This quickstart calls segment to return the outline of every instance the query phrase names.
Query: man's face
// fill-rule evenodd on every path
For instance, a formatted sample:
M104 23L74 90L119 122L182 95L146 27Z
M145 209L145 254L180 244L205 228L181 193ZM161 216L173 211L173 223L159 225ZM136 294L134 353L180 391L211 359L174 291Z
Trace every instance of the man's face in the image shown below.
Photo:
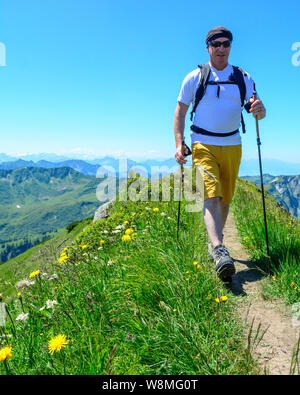
M228 63L228 59L230 52L231 46L230 46L226 48L222 45L218 47L214 47L214 46L210 44L207 48L207 49L209 53L211 62L217 64L226 64ZM221 43L229 41L228 38L221 37L214 40L212 41L215 42L221 42Z

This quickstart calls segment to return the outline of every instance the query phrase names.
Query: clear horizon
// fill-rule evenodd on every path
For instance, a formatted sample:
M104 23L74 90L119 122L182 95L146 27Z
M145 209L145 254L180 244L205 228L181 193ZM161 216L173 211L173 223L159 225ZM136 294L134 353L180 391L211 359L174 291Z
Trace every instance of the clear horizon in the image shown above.
M160 161L168 160L173 159L175 160L174 156L165 157L159 156L151 156L147 157L143 156L127 156L122 154L118 155L111 153L107 153L104 155L97 154L93 155L84 154L60 153L48 152L26 153L22 153L13 155L5 152L0 152L0 164L5 161L1 160L1 154L7 155L12 158L37 157L49 156L66 158L68 159L88 160L93 161L91 160L101 159L109 157L117 160L124 159L136 161L138 160L142 162L147 160ZM264 161L276 161L288 164L295 165L300 165L300 161L284 160L272 157L268 158L264 157L262 160L262 166ZM258 161L258 157L251 157L247 158L243 158L242 163L248 161ZM30 159L34 162L37 160ZM187 159L190 160L191 156Z

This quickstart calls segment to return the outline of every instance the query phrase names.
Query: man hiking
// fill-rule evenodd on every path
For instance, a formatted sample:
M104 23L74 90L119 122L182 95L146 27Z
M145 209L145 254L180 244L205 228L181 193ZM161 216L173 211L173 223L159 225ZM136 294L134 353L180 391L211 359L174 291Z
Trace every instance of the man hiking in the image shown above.
M175 157L180 166L186 163L185 156L182 150L186 114L191 103L193 107L191 115L193 122L191 136L193 164L202 172L204 180L204 201L203 214L209 240L210 254L216 264L216 271L221 280L230 281L232 276L235 272L234 262L223 243L223 230L235 189L235 183L238 175L242 151L240 130L241 120L244 132L244 123L241 114L245 99L246 103L245 108L259 120L265 117L266 111L261 100L252 98L254 87L253 79L243 70L228 63L233 37L232 33L225 27L217 26L209 31L206 38L206 45L209 56L209 63L200 66L185 77L180 92L174 118L174 130L176 145Z

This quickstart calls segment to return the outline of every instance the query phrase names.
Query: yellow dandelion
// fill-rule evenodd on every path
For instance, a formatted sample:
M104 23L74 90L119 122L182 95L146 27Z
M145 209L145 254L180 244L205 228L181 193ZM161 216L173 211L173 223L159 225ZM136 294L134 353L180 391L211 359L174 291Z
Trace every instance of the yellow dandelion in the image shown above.
M86 243L85 245L78 245L83 249L87 248L87 247Z
M102 246L105 242L104 240L100 240L99 244Z
M289 285L292 287L294 287L295 283L293 282Z
M63 335L60 334L55 337L51 339L48 343L49 354L53 354L55 350L57 352L59 351L69 343L69 339L68 341L65 335Z
M199 263L199 265L197 265L197 269L200 269L198 270L202 269L202 267Z
M12 348L11 346L7 346L0 349L0 362L2 362L7 361L7 360L12 358Z
M158 212L159 210L159 208L153 208L153 212Z
M18 292L17 295L20 299L22 295L22 293L20 292Z
M271 277L273 278L271 279L276 280L276 276L275 275Z
M226 296L221 296L220 300L219 298L216 298L215 300L217 303L224 302L228 300L228 297Z
M0 294L0 300L1 302L3 298L3 294L1 292Z
M196 261L194 261L193 264L195 266L197 266L198 262Z
M131 240L131 239L130 235L125 234L125 235L122 236L122 240L123 242L127 242Z
M35 270L37 271L32 271L34 272L30 273L29 278L32 278L37 276L41 273L40 272L39 270Z
M134 232L132 228L128 228L125 232L126 235L129 235L133 233Z
M58 261L60 264L66 262L68 259L68 257L64 251L61 253L60 259L59 257Z
M129 222L127 220L122 223L125 225L127 225Z
M178 309L173 309L173 312L176 312L177 310Z

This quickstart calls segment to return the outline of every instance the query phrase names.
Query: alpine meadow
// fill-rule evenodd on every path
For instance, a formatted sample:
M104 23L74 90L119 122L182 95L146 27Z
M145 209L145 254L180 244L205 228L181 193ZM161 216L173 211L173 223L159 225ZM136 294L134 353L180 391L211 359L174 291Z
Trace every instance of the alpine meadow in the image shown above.
M94 222L90 219L83 220L61 233L0 266L2 304L6 318L1 330L1 374L124 375L247 375L268 373L256 351L260 343L264 341L264 328L244 319L241 313L242 306L255 304L258 297L241 291L235 284L224 284L216 275L212 263L207 256L207 237L202 217L199 213L184 211L187 202L183 199L179 241L176 236L177 201L161 202L162 179L160 185L160 201L151 202L151 182L146 189L150 200L145 202L120 201L116 200L110 204L105 217ZM299 291L300 279L297 264L299 257L299 222L278 205L274 199L266 193L270 230L270 262L265 253L260 192L254 184L240 179L233 210L241 241L251 256L253 268L243 267L242 272L257 270L261 273L259 292L265 302L279 302L289 310L298 306L299 316ZM288 374L299 374L299 357L296 337L289 358ZM128 185L139 179L137 175L128 181ZM175 180L171 179L170 190L172 193Z

